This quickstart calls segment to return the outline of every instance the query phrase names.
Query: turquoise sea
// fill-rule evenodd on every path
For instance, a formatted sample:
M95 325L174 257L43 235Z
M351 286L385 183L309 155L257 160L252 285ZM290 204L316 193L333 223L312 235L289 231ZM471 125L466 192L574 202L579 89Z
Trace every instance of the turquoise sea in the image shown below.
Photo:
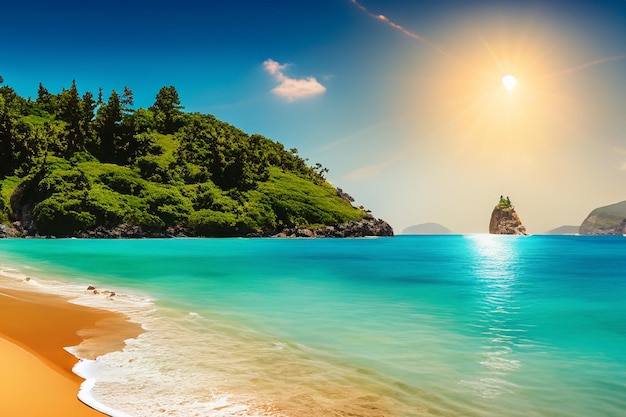
M22 285L73 295L75 302L123 311L147 330L140 337L127 341L126 350L81 363L75 370L87 378L80 398L116 416L468 416L555 417L624 416L626 412L626 241L625 237L449 235L361 239L264 239L60 240L0 239L0 267L5 285ZM114 297L85 291L88 285L117 292Z

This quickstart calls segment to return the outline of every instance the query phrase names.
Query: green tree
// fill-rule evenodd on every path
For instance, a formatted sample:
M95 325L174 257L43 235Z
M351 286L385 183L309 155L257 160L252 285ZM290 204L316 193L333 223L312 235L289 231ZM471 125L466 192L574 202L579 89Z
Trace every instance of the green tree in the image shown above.
M329 172L328 168L322 166L322 164L318 162L319 163L316 163L314 167L311 168L313 172L317 175L319 181L321 182L325 181L325 174Z
M36 134L36 130L31 124L24 120L19 112L19 106L15 106L14 102L6 100L4 96L0 93L0 178L13 174L20 168L23 172L28 172L29 167L42 152L41 145Z
M125 86L124 87L124 88L121 101L122 107L122 109L125 114L131 114L132 112L131 108L134 104L134 95L131 89Z
M37 100L41 105L46 98L50 96L50 95L49 91L45 88L41 82L39 83Z
M95 117L95 111L98 105L93 96L92 92L86 92L83 96L81 102L80 123L80 127L82 138L83 136L84 147L87 148L89 143L90 145L93 140L93 124Z
M0 180L6 176L11 174L14 168L14 158L12 134L13 127L15 120L12 116L9 108L3 95L0 93Z
M246 190L254 188L257 181L267 179L268 175L269 164L266 153L257 137L253 140L242 131L216 119L212 116L197 114L193 114L188 117L184 126L175 134L180 143L178 154L179 166L183 166L187 163L203 167L205 172L209 173L211 180L225 190L235 188Z
M123 119L122 106L119 94L113 89L106 104L101 104L96 116L96 128L99 138L99 148L96 155L104 162L115 162L115 148L116 142L119 142L120 126Z
M7 86L4 86L0 88L0 178L13 174L14 170L29 160L29 154L28 143L32 138L32 130L28 124L20 120L27 111L28 106L27 101L15 93L13 89Z
M181 125L181 111L184 107L181 104L177 91L173 85L168 87L162 87L156 96L155 103L149 109L154 112L157 129L160 133L167 134L174 133Z
M69 157L73 154L85 150L85 134L82 128L83 121L83 104L78 93L75 80L73 80L70 89L62 92L60 98L60 111L59 115L60 119L66 122L65 133L65 155Z
M131 164L135 163L137 159L148 154L150 150L154 145L153 141L155 125L154 114L149 110L140 108L124 117L124 135L127 141L123 154L124 163Z
M125 86L122 97L113 89L107 103L101 105L97 112L95 125L100 140L98 149L96 153L103 162L123 163L128 163L129 158L129 154L134 152L135 147L132 143L134 134L132 124L133 112L130 107L134 103L132 90Z
M154 114L152 111L143 108L139 108L128 116L128 125L132 127L133 134L147 133L152 131L156 128Z
M54 114L58 111L57 104L58 100L56 96L52 94L44 87L42 83L39 83L38 93L37 98L35 102L45 111L50 114Z

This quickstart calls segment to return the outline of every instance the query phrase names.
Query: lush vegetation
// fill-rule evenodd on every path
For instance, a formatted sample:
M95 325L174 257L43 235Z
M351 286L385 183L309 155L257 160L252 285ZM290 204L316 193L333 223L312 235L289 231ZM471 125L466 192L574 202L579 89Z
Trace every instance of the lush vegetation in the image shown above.
M501 209L511 208L512 206L511 202L508 196L505 198L502 196L500 196L500 198L499 202L497 206L500 210Z
M320 164L310 167L297 153L297 149L286 150L283 145L257 134L250 135L210 115L184 112L175 87L162 87L150 108L133 109L133 92L125 87L122 93L112 91L105 101L102 90L96 96L89 92L80 95L73 81L71 87L53 95L40 83L36 100L24 99L8 86L0 86L0 223L17 222L31 234L71 236L100 227L113 228L121 224L139 226L143 230L158 232L171 227L180 227L194 234L208 236L237 236L252 233L270 233L286 227L313 227L362 219L365 213L351 206L324 178L325 169Z

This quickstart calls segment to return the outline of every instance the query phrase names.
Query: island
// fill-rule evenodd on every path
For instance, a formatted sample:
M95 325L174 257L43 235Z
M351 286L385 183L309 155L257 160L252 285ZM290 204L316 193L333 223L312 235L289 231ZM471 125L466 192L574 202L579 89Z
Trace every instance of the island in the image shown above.
M410 226L406 228L402 231L402 234L407 235L435 235L450 234L453 232L446 227L438 223L430 222Z
M579 226L571 225L563 225L545 232L545 233L542 234L553 235L575 235L579 234Z
M54 95L40 83L36 99L22 97L7 85L0 86L0 237L38 237L124 238L192 236L213 237L270 236L321 237L392 236L394 230L384 221L376 218L364 208L352 206L353 198L325 180L328 169L319 164L309 165L296 148L286 149L282 144L258 134L249 134L209 114L184 112L176 88L172 86L161 87L151 107L134 109L133 91L126 86L120 94L114 90L105 99L102 89L95 95L89 91L81 94L73 81L70 87Z
M491 216L489 227L489 233L492 234L515 235L527 235L526 229L523 225L508 196L505 198L500 195L500 200L493 210Z
M617 203L597 208L591 211L580 226L579 230L579 234L584 235L626 235L626 200Z

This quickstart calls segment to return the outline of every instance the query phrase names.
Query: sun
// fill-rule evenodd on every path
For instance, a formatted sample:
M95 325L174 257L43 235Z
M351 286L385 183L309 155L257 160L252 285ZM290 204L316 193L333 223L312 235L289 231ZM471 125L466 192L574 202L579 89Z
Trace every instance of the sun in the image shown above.
M510 91L514 89L516 85L517 81L515 77L512 75L508 74L502 77L502 83L505 88Z

